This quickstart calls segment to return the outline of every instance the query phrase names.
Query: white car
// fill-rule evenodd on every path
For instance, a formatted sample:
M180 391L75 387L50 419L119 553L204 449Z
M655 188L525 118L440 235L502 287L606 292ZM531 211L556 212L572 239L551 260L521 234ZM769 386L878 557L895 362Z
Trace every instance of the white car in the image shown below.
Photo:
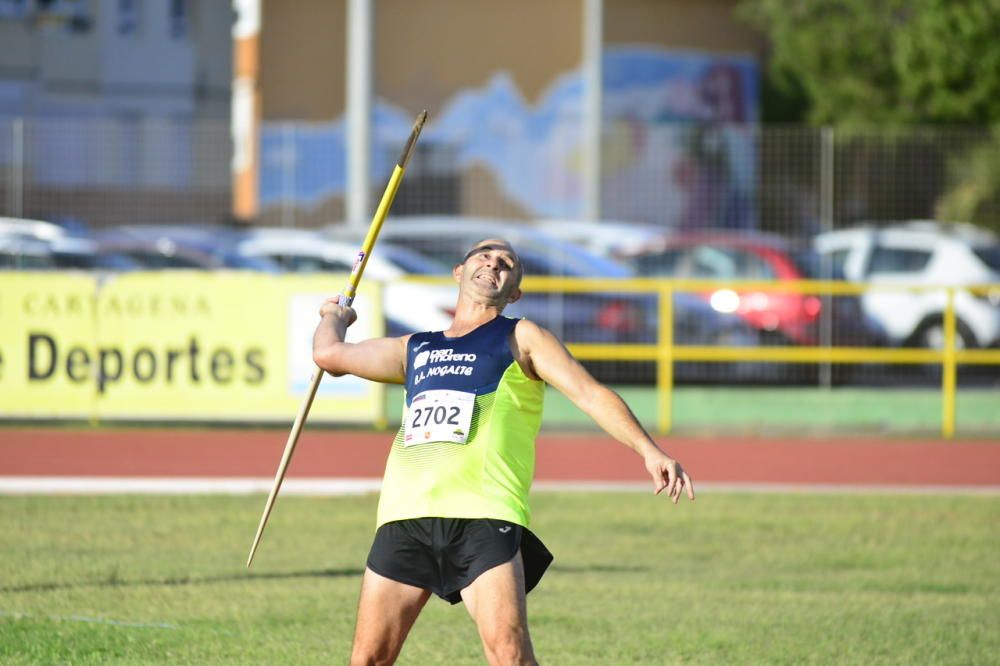
M550 220L539 220L532 225L537 229L558 239L575 244L602 256L611 257L636 251L649 242L664 234L664 229L645 224L608 220L590 221L568 220Z
M47 221L19 218L0 217L0 268L21 269L88 269L101 267L98 258L96 244L88 238L71 233L63 227Z
M401 247L379 242L368 259L363 279L384 283L383 308L387 321L387 335L397 335L424 330L445 330L450 324L458 293L452 286L433 287L399 281L408 274L422 274L437 275L450 273L449 269L423 256ZM262 228L250 231L236 245L236 252L242 256L270 259L288 271L301 273L318 272L351 273L361 244L335 240L315 231L274 228ZM331 294L345 285L331 284Z
M973 294L961 290L956 292L955 305L957 331L956 344L959 348L1000 346L1000 242L992 233L970 225L915 221L896 225L880 227L867 226L822 233L814 237L814 247L821 254L830 258L835 270L841 271L848 280L881 285L953 286L995 284L999 288L986 294ZM899 344L941 348L944 340L943 316L946 300L946 293L940 290L918 291L873 289L862 295L862 305L867 313L882 324L893 341Z

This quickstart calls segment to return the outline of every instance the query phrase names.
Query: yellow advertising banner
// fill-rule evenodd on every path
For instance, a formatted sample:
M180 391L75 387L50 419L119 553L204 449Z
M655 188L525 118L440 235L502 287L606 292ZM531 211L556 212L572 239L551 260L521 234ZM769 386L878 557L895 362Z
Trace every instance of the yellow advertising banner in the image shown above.
M240 272L175 271L150 273L123 273L98 277L80 273L0 273L0 418L82 418L118 420L290 422L301 405L315 368L311 354L311 339L322 300L336 293L332 285L346 283L346 276L271 275ZM351 377L325 378L310 412L310 422L343 423L384 422L384 387ZM348 333L351 341L384 334L379 284L363 283L354 304L360 316Z
M86 274L27 273L5 273L0 273L0 415L5 417L86 418L94 416L96 407L93 375L97 287L97 278Z

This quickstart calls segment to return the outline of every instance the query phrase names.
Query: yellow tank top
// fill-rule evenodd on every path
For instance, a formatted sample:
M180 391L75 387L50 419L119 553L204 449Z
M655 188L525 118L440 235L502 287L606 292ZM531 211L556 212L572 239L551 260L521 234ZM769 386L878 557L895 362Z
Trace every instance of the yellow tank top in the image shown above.
M377 524L419 517L488 518L505 520L528 527L530 518L528 496L534 473L535 441L541 422L544 383L527 377L511 355L509 339L518 321L500 316L460 338L447 338L440 332L420 333L410 337L407 353L406 399L402 424L389 453L379 504Z

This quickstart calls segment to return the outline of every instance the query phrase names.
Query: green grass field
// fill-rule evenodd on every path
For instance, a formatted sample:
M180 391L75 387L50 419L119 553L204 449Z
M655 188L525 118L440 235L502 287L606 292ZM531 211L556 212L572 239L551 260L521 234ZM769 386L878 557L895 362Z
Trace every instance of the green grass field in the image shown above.
M535 530L556 554L556 563L528 601L534 640L543 664L997 664L1000 647L1000 498L989 496L796 495L715 493L678 508L645 494L539 494L535 499ZM0 663L7 664L289 664L346 663L361 572L371 534L375 497L280 498L251 573L243 565L264 497L124 497L0 497ZM402 664L482 664L476 631L464 609L432 598L399 659Z

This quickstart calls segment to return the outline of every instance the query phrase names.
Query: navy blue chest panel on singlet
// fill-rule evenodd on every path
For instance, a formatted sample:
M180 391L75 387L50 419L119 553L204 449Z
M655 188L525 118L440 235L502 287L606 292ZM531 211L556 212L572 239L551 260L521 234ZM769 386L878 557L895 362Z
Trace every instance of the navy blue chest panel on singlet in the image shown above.
M519 320L500 316L459 338L447 338L441 331L412 334L407 346L406 399L408 406L414 396L425 390L443 389L467 392L479 395L491 393L495 390L502 376L513 361L508 337Z

